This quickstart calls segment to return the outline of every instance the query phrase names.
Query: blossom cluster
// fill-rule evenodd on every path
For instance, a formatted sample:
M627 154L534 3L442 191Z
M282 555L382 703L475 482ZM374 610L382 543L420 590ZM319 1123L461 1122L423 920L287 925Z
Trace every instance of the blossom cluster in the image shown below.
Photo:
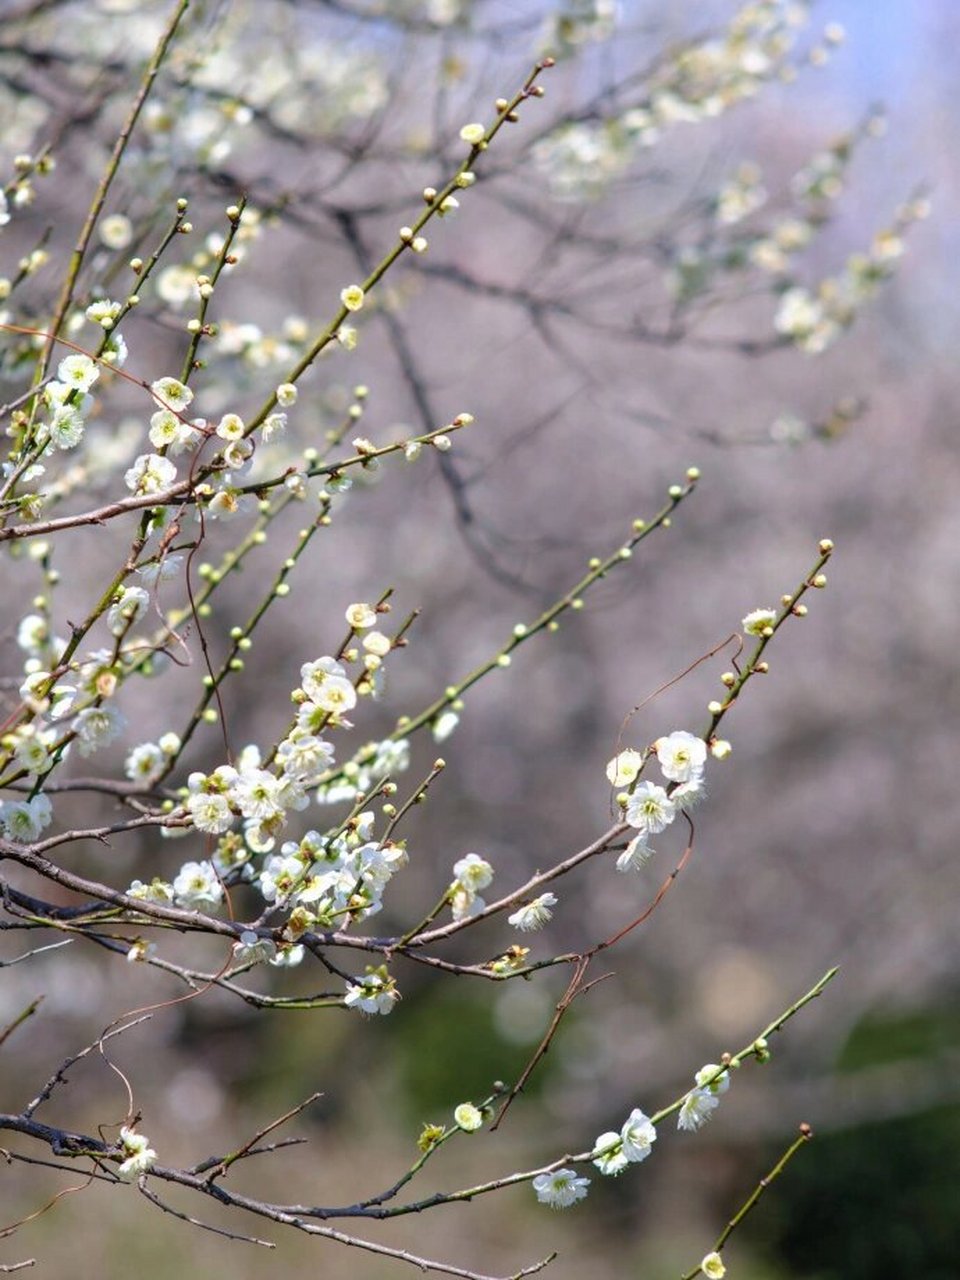
M752 98L767 83L778 78L791 78L797 71L790 59L799 28L806 23L808 5L794 0L751 0L734 14L725 30L685 45L657 66L641 100L613 118L564 124L545 137L534 149L534 159L557 198L569 199L598 194L627 169L638 148L654 147L671 126L715 118L740 102ZM559 50L585 39L605 38L614 32L614 17L608 5L573 6L565 27L563 15L557 21L554 40Z
M617 869L622 872L638 870L645 864L653 852L648 840L665 830L683 810L697 803L704 795L703 773L707 755L707 743L701 738L686 731L675 731L656 741L651 752L656 755L666 785L639 779L649 754L633 749L624 750L607 764L607 777L612 786L629 789L618 796L625 821L638 832L617 859Z

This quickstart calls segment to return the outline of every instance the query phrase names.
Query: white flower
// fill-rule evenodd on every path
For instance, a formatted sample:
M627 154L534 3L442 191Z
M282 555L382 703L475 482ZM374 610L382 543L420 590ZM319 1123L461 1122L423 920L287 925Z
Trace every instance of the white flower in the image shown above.
M166 756L154 742L142 742L141 746L135 746L128 756L123 768L125 773L131 782L143 782L147 786L156 781L164 771Z
M459 131L459 135L462 140L474 146L484 139L486 132L485 126L481 123L477 122L473 122L463 126Z
M125 719L119 710L108 704L97 707L87 707L79 713L73 723L73 728L76 733L79 745L79 751L82 756L88 756L115 739L125 727Z
M688 781L676 785L671 793L671 799L680 809L688 810L701 801L706 796L706 789L701 776L695 776Z
M298 856L286 855L274 855L268 858L260 875L259 884L260 890L267 901L285 900L297 886L303 886L306 870L303 862ZM283 849L289 849L291 845L285 844Z
M662 772L667 779L679 783L684 783L699 777L706 760L707 747L703 739L684 731L676 731L660 739L655 743L655 748Z
M0 826L8 839L16 843L30 843L38 838L41 832L52 821L52 809L50 801L45 794L40 793L28 801L7 801L0 804Z
M187 408L193 400L193 392L185 385L177 379L169 376L155 381L151 384L150 389L154 399L160 409L170 409L176 411L181 411Z
M113 367L120 368L125 364L128 356L128 348L124 337L118 333L113 333L101 353L101 359Z
M348 606L345 615L348 625L355 631L367 630L375 625L377 618L377 614L374 608L366 603L355 603Z
M173 886L156 876L150 884L145 884L139 880L134 880L127 891L129 897L138 900L156 903L160 905L172 905L174 899Z
M494 874L492 866L485 860L475 853L469 853L454 864L453 871L455 881L464 887L475 892L487 887L492 881Z
M593 1163L604 1176L615 1176L624 1170L628 1165L629 1161L623 1149L620 1134L613 1131L602 1133L596 1140L592 1154Z
M343 1004L349 1008L355 1008L367 1015L378 1014L385 1015L389 1014L400 997L392 979L373 971L349 986Z
M107 613L107 626L113 635L120 636L142 616L149 604L149 593L141 587L125 587L114 601Z
M38 654L49 642L50 634L49 623L42 615L34 614L27 614L19 623L17 634L17 645L29 654Z
M180 452L197 441L198 435L196 429L182 422L171 410L160 409L151 416L148 436L152 445L157 449L166 447L172 452Z
M639 1163L650 1154L652 1144L656 1139L656 1130L649 1118L638 1108L634 1108L618 1134L612 1131L601 1134L596 1140L592 1155L594 1165L606 1176L619 1174L630 1163Z
M175 578L179 575L184 559L183 554L164 554L161 558L151 561L140 566L136 571L147 587L152 589L159 582L168 581Z
M157 280L157 292L160 298L169 305L178 309L197 295L197 276L195 271L186 266L177 264L166 268L160 274Z
M300 964L304 958L305 950L301 944L287 944L278 949L277 954L267 962L273 966L280 968L291 968Z
M245 425L241 417L235 413L230 412L223 415L216 429L216 435L222 439L229 441L237 441L244 437Z
M121 303L107 299L100 299L87 306L85 313L86 318L92 322L100 325L106 330L112 329L113 324L121 309Z
M640 1162L650 1154L652 1144L657 1136L655 1127L650 1119L638 1108L634 1108L621 1130L620 1135L624 1154L630 1162Z
M189 862L183 865L173 883L174 892L178 905L191 909L216 908L223 898L223 887L211 862Z
M571 1169L561 1169L550 1173L540 1174L532 1180L532 1186L539 1202L555 1209L565 1208L586 1197L590 1179L578 1175Z
M483 1123L483 1112L472 1103L466 1102L458 1105L454 1112L454 1119L459 1128L466 1132L473 1132L481 1128Z
M638 871L645 865L654 851L646 842L644 835L639 835L633 838L617 858L616 867L618 871L623 872Z
M99 377L99 369L91 358L82 354L74 354L63 359L58 366L57 374L59 381L69 388L87 392Z
M823 307L803 288L798 287L787 290L781 297L774 321L776 331L798 339L809 337L816 329L823 317Z
M391 651L392 645L391 639L380 631L369 631L362 639L361 644L365 651L377 657L384 657Z
M720 1064L710 1063L705 1065L697 1072L695 1077L697 1085L708 1090L715 1095L726 1093L730 1086L730 1080L729 1071L723 1069Z
M147 942L138 938L130 945L125 958L128 962L132 963L143 962L156 953L157 949L156 944Z
M629 749L620 753L609 762L606 768L606 775L611 785L619 788L627 786L634 782L639 773L643 763L643 754L635 749Z
M268 771L255 768L241 770L241 775L232 792L232 799L244 817L262 821L283 813L278 797L281 785L278 779Z
M117 213L104 217L98 228L99 239L108 249L121 250L129 246L133 237L133 228L130 220L125 214Z
M759 608L747 614L742 620L741 624L746 634L762 636L768 628L772 628L776 620L776 614L775 610L764 608Z
M707 1254L703 1259L700 1265L701 1272L711 1280L722 1280L726 1273L726 1269L723 1263L721 1256L718 1252L714 1251Z
M195 826L198 830L211 834L221 834L230 828L234 819L228 800L222 795L197 792L187 797L186 808L192 817Z
M629 796L625 814L625 821L645 835L654 835L664 830L676 817L676 806L662 786L649 782L644 782L639 784L633 794Z
M47 425L51 441L56 448L64 450L76 446L82 438L85 425L83 417L78 408L71 405L59 405L54 411L50 421Z
M122 1179L132 1181L148 1171L156 1162L156 1152L149 1147L149 1140L146 1136L138 1134L124 1126L120 1132L120 1144L127 1158L120 1164L117 1172Z
M298 390L294 383L282 383L276 389L276 396L278 404L284 408L292 406L296 401L298 397Z
M288 737L281 742L277 750L277 761L287 778L292 778L305 785L312 785L334 762L334 747L322 739L299 728L294 728Z
M448 710L439 715L432 724L432 735L435 742L439 743L445 741L453 732L459 724L459 717L455 712Z
M508 917L508 923L523 931L533 931L541 929L552 917L552 908L557 902L556 896L552 892L547 892L530 902Z
M363 307L365 299L364 289L358 285L350 285L341 290L340 299L343 305L348 311L353 312L359 311Z
M125 472L124 479L126 485L131 492L146 495L160 493L176 481L176 466L169 459L157 454L146 454L138 457L132 467Z
M728 1090L730 1083L729 1072L725 1071L720 1076L721 1067L717 1064L707 1064L696 1073L695 1079L698 1087L690 1092L685 1099L678 1115L678 1129L694 1132L705 1123L719 1104L719 1096Z
M486 903L483 898L461 884L454 882L449 895L449 899L453 921L458 922L478 914L485 908Z
M252 964L273 960L277 951L275 943L269 938L260 938L257 933L251 930L246 930L241 933L239 941L234 944L234 959L237 964Z

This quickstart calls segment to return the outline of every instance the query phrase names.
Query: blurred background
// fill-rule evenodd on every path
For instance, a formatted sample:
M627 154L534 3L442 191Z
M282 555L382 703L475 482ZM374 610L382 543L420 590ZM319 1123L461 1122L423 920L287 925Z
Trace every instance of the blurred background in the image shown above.
M366 704L355 741L382 736L490 655L622 541L694 464L703 480L672 522L587 596L585 607L473 690L448 741L414 740L411 780L441 752L450 767L405 828L412 864L396 884L384 927L415 919L444 891L454 860L473 850L495 863L503 890L592 841L611 820L604 766L621 744L642 746L674 728L701 729L730 650L628 714L807 574L823 536L837 543L827 588L772 646L770 676L753 682L727 725L732 757L709 765L693 858L659 910L609 958L615 975L577 1002L502 1130L451 1145L430 1168L421 1195L540 1164L680 1095L700 1066L742 1046L835 963L840 977L774 1041L770 1065L744 1067L708 1127L696 1136L662 1129L653 1158L561 1215L536 1205L527 1188L372 1231L376 1238L500 1276L559 1248L554 1278L678 1275L695 1264L804 1120L817 1134L723 1252L737 1280L868 1280L893 1273L943 1280L956 1274L960 1156L956 752L960 537L957 429L956 6L947 0L823 0L801 27L802 6L642 2L562 6L456 0L384 5L313 0L194 5L106 207L131 219L135 242L91 254L83 287L121 296L124 259L154 242L179 196L189 197L195 238L169 260L186 266L241 192L260 215L214 308L222 331L200 398L205 413L252 412L335 308L340 288L363 275L464 152L457 131L516 89L539 51L557 52L546 93L490 151L455 215L431 226L428 253L405 259L358 321L358 349L325 356L305 378L287 446L293 453L343 421L359 384L370 388L359 430L380 443L475 414L449 455L383 467L348 496L256 644L257 662L225 697L231 745L274 740L302 664L341 643L345 605L393 588L396 616L422 611L378 705ZM237 1185L275 1200L347 1204L408 1168L421 1125L517 1076L541 1037L569 974L552 969L531 983L467 984L396 964L402 1003L389 1020L335 1010L268 1015L216 995L160 1013L114 1047L163 1163L190 1163L234 1145L316 1088L324 1097L291 1128L311 1141L237 1173ZM58 167L0 234L0 274L48 234L49 264L26 282L6 320L42 324L113 138L169 6L123 0L0 0L0 164L52 140ZM154 1213L134 1192L95 1186L67 1199L4 1247L63 1275L80 1253L91 1271L173 1277L186 1267L245 1280L311 1265L332 1279L402 1275L399 1265L277 1231L273 1253L219 1239ZM46 1003L0 1055L4 1110L17 1110L60 1061L126 1009L179 993L159 971L115 962L74 942L0 976L0 1025L42 992ZM582 949L635 917L682 852L679 830L636 879L594 862L560 886L556 917L534 952ZM189 308L170 274L125 327L132 371L150 379L179 369ZM196 665L125 692L130 738L96 760L118 772L129 746L182 724L195 698ZM96 1055L75 1068L49 1119L79 1130L123 1118L126 1093ZM82 612L125 544L85 530L63 539L62 622ZM207 630L214 648L257 601L257 584L288 554L299 521L295 511L245 573L225 584ZM149 842L76 852L76 870L128 881L175 873L187 846ZM118 388L91 429L105 466L126 467L143 448L143 398ZM30 1212L64 1186L64 1176L14 1165L4 1170L6 1220ZM804 288L834 321L791 330L782 298ZM23 349L6 338L0 401L24 389ZM2 626L3 674L19 684L18 602ZM516 938L495 923L455 958L493 956ZM188 768L215 766L223 748L214 730L195 742ZM270 976L277 989L315 989L308 965ZM5 599L25 594L23 564L4 563ZM111 491L94 474L74 505Z

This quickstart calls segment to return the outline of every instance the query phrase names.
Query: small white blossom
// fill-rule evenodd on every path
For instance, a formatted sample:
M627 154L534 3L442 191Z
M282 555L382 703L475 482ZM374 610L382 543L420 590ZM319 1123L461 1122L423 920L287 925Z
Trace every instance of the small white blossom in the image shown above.
M42 616L38 614L28 614L20 621L17 632L17 645L29 654L36 654L42 651L50 641L50 631L48 621Z
M145 454L138 457L132 467L125 472L124 479L127 488L133 493L148 495L160 493L176 481L176 466L168 459L158 454Z
M82 756L88 756L115 739L125 727L125 720L121 712L113 706L108 704L95 707L88 707L80 711L73 723L73 728L77 736L79 751Z
M55 448L63 450L75 447L83 437L85 423L82 414L76 406L68 405L60 405L55 409L47 426L51 442Z
M556 897L551 891L539 896L508 917L508 922L516 928L522 931L535 931L541 929L552 917L552 908L558 902Z
M473 122L463 126L459 131L459 135L462 140L474 146L484 139L486 132L485 126L481 123L477 122Z
M439 715L432 724L431 730L434 741L438 743L445 741L452 734L459 724L459 717L455 712L448 710Z
M592 1154L593 1163L604 1176L615 1176L627 1168L629 1161L624 1152L619 1132L609 1131L600 1135L596 1140Z
M705 1123L719 1104L719 1097L729 1089L730 1081L729 1072L725 1071L719 1075L721 1068L719 1064L707 1064L696 1073L695 1080L698 1087L691 1091L686 1097L678 1115L678 1128L682 1130L695 1131Z
M379 973L374 972L366 975L348 986L343 1005L349 1008L354 1008L367 1015L379 1014L384 1015L389 1014L400 997L392 978L386 977Z
M41 793L27 801L7 801L0 804L0 825L5 836L13 842L22 844L34 842L52 820L52 809L50 801L45 794Z
M569 1169L561 1169L550 1173L540 1174L532 1180L532 1186L538 1201L554 1209L567 1208L586 1196L590 1180Z
M174 893L178 905L191 909L210 909L218 906L223 896L223 888L211 861L185 863L173 882Z
M157 380L151 384L150 389L154 399L160 409L170 409L176 411L185 410L193 400L193 394L192 390L176 378L167 376Z
M700 776L706 759L707 748L703 739L684 731L676 731L658 740L654 746L664 776L669 780L680 783L685 783Z
M483 1112L472 1103L466 1102L458 1105L454 1112L454 1119L459 1128L466 1132L473 1132L481 1128L483 1123Z
M113 635L120 636L143 615L149 604L149 593L141 587L127 587L122 589L107 613L107 627Z
M179 576L184 559L182 554L168 554L142 565L135 571L148 588L153 589L158 582L169 581Z
M654 852L652 848L646 843L644 835L638 835L632 839L618 857L616 863L617 870L624 873L634 871L639 871L647 862Z
M388 636L378 631L369 631L361 640L362 646L366 652L383 659L391 650L392 642Z
M606 768L606 775L611 786L621 788L629 785L635 781L643 764L643 754L635 749L629 749L619 753L609 762Z
M644 1160L650 1153L652 1144L657 1136L655 1127L650 1119L638 1108L634 1108L621 1130L621 1139L624 1153L629 1161L635 1163Z
M726 1273L726 1268L722 1260L720 1253L714 1251L707 1254L703 1259L700 1265L700 1269L705 1276L712 1280L722 1280Z
M143 782L147 786L156 781L164 771L166 756L154 742L144 742L139 746L134 746L124 765L124 772L131 782Z
M278 404L282 407L290 407L295 403L298 397L298 389L293 383L282 383L276 389L276 396Z
M133 1181L153 1167L156 1161L156 1152L149 1147L149 1139L144 1135L138 1134L124 1126L120 1133L120 1143L126 1158L119 1166L117 1171L119 1176L126 1181Z
M677 807L662 786L649 782L644 782L639 784L633 794L629 796L625 814L625 821L645 835L654 835L664 830L675 819Z
M257 933L251 930L245 930L240 936L239 940L234 946L234 959L237 964L252 964L273 960L277 952L276 944L270 938L260 938Z
M216 429L216 435L222 439L229 441L237 441L244 437L245 425L241 417L235 413L230 412L223 415Z
M133 238L133 228L130 220L125 214L117 213L103 218L98 227L98 234L101 241L106 247L115 250L121 250L129 246Z
M275 438L283 433L287 425L288 417L286 413L280 412L272 412L264 420L260 430L261 438L264 443L269 443Z
M58 366L57 375L60 382L70 389L87 392L99 378L99 369L91 358L82 354L73 354L63 359Z
M374 608L366 603L355 603L348 606L345 615L348 625L355 631L363 631L373 627L377 620L377 614Z
M157 280L157 292L159 297L170 306L179 309L197 295L197 280L196 271L186 266L175 264L162 270Z
M136 900L151 902L160 905L172 905L174 901L174 895L173 886L156 876L149 884L145 884L139 880L134 880L127 891L128 896Z
M210 834L222 834L232 826L234 819L228 800L222 795L197 792L187 798L186 807L197 829Z
M454 880L466 888L475 892L487 887L493 880L494 872L491 864L475 853L468 853L453 865Z
M772 609L760 608L747 614L742 620L741 624L746 634L762 636L768 628L772 628L776 620L776 611Z
M340 297L341 302L346 310L353 312L361 310L364 304L365 296L363 288L358 285L350 285L341 290Z
M698 1089L690 1092L686 1097L678 1114L678 1129L685 1131L696 1131L708 1120L711 1113L718 1105L718 1099L705 1090Z
M113 324L121 309L121 303L107 299L101 299L92 303L86 308L85 315L88 320L99 325L106 330L112 328Z

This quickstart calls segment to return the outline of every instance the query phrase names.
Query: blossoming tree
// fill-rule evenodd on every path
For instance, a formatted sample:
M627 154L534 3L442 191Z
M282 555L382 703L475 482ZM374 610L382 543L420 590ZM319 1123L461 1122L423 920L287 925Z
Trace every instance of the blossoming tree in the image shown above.
M556 1210L583 1200L597 1180L635 1172L674 1129L685 1139L708 1122L731 1085L750 1090L749 1064L768 1060L771 1041L833 978L831 968L804 994L790 993L742 1047L688 1068L673 1095L646 1096L572 1151L544 1143L537 1162L464 1185L429 1183L440 1150L500 1128L540 1069L571 1008L633 943L679 881L695 850L694 810L732 750L739 706L769 667L769 651L824 586L833 542L816 534L794 582L769 584L779 603L720 620L726 640L694 663L718 665L717 697L649 735L631 712L597 791L609 796L611 820L587 842L526 873L481 852L430 858L431 900L397 897L405 868L420 855L407 833L416 813L444 785L445 759L421 756L455 733L474 690L575 618L600 583L628 576L695 494L701 473L690 465L660 497L640 487L646 511L467 672L444 672L423 704L396 704L384 681L417 642L415 610L396 619L392 588L368 598L324 587L325 640L276 659L257 642L305 571L322 583L343 520L372 478L403 486L407 469L436 463L453 500L460 536L482 572L515 577L493 530L474 511L459 444L483 426L460 404L441 411L404 307L416 286L455 289L459 317L486 291L519 310L550 345L560 321L603 331L593 299L534 293L524 281L492 286L469 257L430 268L433 244L501 179L521 174L575 214L678 134L824 62L843 35L834 26L803 44L806 5L767 0L733 11L727 24L667 47L640 71L605 70L588 97L549 111L551 76L597 52L618 31L616 7L597 0L505 24L466 0L318 6L351 25L352 45L318 44L309 16L255 8L253 40L238 7L140 6L105 0L80 19L84 40L70 48L53 20L66 3L13 5L25 83L8 82L0 194L0 322L6 450L0 494L0 541L7 558L7 618L19 667L8 666L0 760L5 965L29 964L53 946L87 947L124 971L151 974L150 1001L123 1000L88 1045L64 1045L47 1078L0 1114L9 1172L49 1171L30 1186L50 1208L66 1172L103 1185L135 1184L144 1202L221 1235L271 1246L242 1223L253 1219L442 1274L486 1277L485 1263L393 1246L365 1227L467 1201L524 1195ZM235 1171L286 1150L280 1133L317 1100L297 1097L224 1150L173 1161L146 1094L111 1058L144 1021L230 999L272 1018L402 1017L405 981L495 986L546 981L559 970L565 985L522 1071L411 1135L412 1158L349 1204L315 1203L295 1185L283 1200L236 1185ZM663 320L635 319L633 339L666 347L689 341L720 300L770 298L765 332L713 341L753 350L816 354L840 339L895 265L925 200L912 197L838 275L801 285L796 263L825 229L856 146L879 129L874 116L796 174L785 206L770 214L760 170L745 163L684 213L690 229L652 241ZM319 219L354 261L350 274L313 280L317 319L287 313L272 333L256 313L235 312L234 283L270 236ZM360 434L370 389L359 383L328 426L326 388L379 325L420 421L390 434ZM57 186L86 97L110 144L97 175L70 178L87 205L69 252L50 246L39 211ZM434 136L397 142L388 131L405 100L377 39L397 50L435 39L442 51ZM575 949L550 944L553 912L589 876L621 877L630 908ZM531 53L528 73L512 86L482 71L493 106L452 119L448 99L466 99L456 41L475 55L506 42ZM118 1074L127 1105L85 1127L69 1118L69 1072L97 1057ZM689 1275L724 1276L727 1236L811 1133L806 1126L717 1239L691 1243ZM545 224L508 189L525 229L554 250L570 237L585 251L625 255L623 239L591 247L590 231ZM286 682L284 702L241 738L232 708L266 676ZM303 188L229 168L274 146L302 156ZM781 416L769 431L775 443L831 433L858 411L844 401L817 424ZM353 177L390 166L432 174L423 188L387 173L368 188ZM6 1053L29 1031L32 1001L0 1030ZM59 64L73 94L67 113L43 70ZM149 737L140 724L169 699L169 718ZM394 728L371 736L378 705L390 708ZM518 1261L515 1277L544 1269L550 1258ZM654 875L650 858L661 844L670 869ZM27 1241L31 1214L6 1233Z

